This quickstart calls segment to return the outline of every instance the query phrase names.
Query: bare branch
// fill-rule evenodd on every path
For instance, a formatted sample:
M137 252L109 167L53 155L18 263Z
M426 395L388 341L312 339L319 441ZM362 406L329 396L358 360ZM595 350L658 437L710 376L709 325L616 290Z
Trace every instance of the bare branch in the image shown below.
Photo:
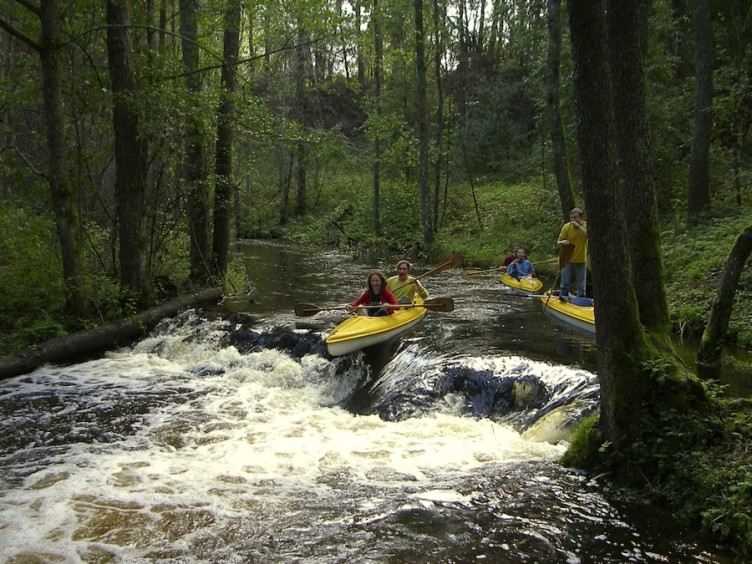
M38 52L41 51L41 45L37 42L19 30L15 27L9 22L3 18L0 18L0 28L4 29L8 33L13 36L19 39Z
M26 0L15 0L17 4L19 4L27 9L39 17L41 14L41 10L39 6L37 6Z

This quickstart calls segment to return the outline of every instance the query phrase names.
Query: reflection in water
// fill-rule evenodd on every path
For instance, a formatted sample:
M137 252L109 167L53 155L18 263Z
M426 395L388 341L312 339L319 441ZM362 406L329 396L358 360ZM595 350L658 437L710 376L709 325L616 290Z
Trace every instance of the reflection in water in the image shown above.
M358 292L366 267L330 254L319 257L272 244L249 247L249 270L258 274L252 314L225 319L190 311L162 325L147 339L97 360L66 367L48 367L0 384L0 517L0 554L5 562L70 561L291 562L458 562L721 561L719 557L671 525L671 520L631 513L587 477L557 465L569 427L597 406L597 382L592 370L594 343L556 332L531 302L515 300L489 281L466 285L450 274L429 279L433 295L452 295L459 307L450 314L430 314L411 334L380 349L331 359L321 339L343 316L339 313L319 314L303 329L291 313L295 302L342 303Z

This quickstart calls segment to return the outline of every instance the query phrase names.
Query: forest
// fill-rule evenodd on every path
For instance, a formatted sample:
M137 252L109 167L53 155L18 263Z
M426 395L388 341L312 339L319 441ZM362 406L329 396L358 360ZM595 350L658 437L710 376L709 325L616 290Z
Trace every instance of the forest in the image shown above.
M508 0L321 1L165 0L88 2L6 1L0 13L2 49L0 219L0 354L8 355L43 341L133 315L176 295L220 285L228 292L252 292L254 266L232 260L233 239L283 238L311 248L390 249L397 256L439 257L460 250L468 265L493 266L518 239L537 257L554 256L556 234L574 206L584 208L588 220L593 293L597 298L601 414L582 428L566 462L608 474L649 501L678 508L681 515L745 553L752 551L752 476L746 451L752 423L749 399L724 400L709 374L728 368L750 371L748 364L721 358L725 344L752 350L752 298L750 205L752 96L752 11L738 0ZM677 331L700 340L697 367L679 362L670 340Z

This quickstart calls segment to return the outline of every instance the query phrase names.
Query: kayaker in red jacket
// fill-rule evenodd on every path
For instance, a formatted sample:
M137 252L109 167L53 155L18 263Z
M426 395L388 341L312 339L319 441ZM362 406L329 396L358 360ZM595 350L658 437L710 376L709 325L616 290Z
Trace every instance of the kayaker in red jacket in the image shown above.
M367 289L359 298L347 305L348 312L360 306L368 306L383 305L386 307L376 308L362 308L360 314L376 317L392 314L397 310L387 306L392 305L398 305L398 301L394 295L387 287L387 281L385 275L379 271L371 271L367 278Z

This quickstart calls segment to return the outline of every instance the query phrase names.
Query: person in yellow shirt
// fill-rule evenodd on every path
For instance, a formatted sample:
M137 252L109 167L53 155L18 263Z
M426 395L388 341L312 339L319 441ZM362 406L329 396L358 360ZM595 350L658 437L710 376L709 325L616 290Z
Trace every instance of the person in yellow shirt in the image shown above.
M412 268L411 262L404 260L400 260L396 266L397 274L390 277L387 281L387 288L392 291L397 299L401 303L412 303L417 295L425 299L428 297L428 291L419 280L409 275Z
M563 226L560 232L557 244L560 248L572 246L571 257L562 270L559 297L568 297L572 280L576 281L577 297L586 297L586 278L587 270L586 265L588 240L587 225L583 218L583 211L577 207L570 211L570 221Z

